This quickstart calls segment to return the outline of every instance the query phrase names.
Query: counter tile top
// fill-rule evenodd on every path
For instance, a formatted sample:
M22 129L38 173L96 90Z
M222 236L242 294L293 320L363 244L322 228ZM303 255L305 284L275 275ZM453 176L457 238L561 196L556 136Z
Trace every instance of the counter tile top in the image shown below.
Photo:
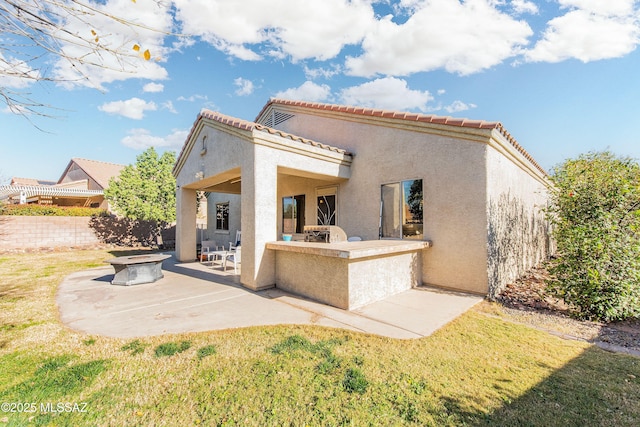
M308 242L302 242L296 241L288 242L280 241L267 243L265 248L273 250L331 257L349 259L354 259L416 251L426 249L432 245L430 241L387 240L367 240L363 241L330 243Z

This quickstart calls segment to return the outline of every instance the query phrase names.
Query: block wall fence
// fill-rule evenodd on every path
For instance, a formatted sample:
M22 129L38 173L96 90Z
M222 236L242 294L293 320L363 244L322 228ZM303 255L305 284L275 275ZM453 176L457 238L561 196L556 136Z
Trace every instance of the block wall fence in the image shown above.
M67 247L86 247L101 244L111 244L125 246L150 246L157 244L151 223L143 221L134 221L122 218L108 217L104 218L86 217L30 216L0 216L0 250L29 249ZM172 244L175 240L175 226L162 231L162 238L165 243Z
M88 246L101 243L95 232L89 225L90 217L65 217L43 216L0 216L0 249L22 249L52 247L71 247Z

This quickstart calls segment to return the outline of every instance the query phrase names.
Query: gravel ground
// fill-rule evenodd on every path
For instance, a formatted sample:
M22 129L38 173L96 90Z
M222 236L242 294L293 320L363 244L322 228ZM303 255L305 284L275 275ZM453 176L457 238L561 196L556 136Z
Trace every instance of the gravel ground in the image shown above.
M545 295L545 281L548 277L548 273L542 266L532 270L513 284L509 284L501 294L495 300L502 305L504 313L513 321L524 323L567 339L575 339L590 342L606 350L636 355L640 357L640 319L635 319L607 324L603 323L577 320L570 317L566 306L563 302Z

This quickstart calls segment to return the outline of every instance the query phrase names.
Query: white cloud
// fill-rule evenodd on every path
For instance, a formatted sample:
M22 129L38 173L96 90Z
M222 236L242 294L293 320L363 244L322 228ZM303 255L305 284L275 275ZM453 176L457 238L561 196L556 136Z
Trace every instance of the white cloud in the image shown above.
M21 89L28 87L36 81L41 75L39 71L32 68L22 60L10 57L8 58L4 57L0 50L0 87L6 88Z
M81 59L71 61L64 59L58 60L53 67L53 76L61 81L63 87L84 86L92 86L105 90L103 84L133 78L143 78L151 80L161 80L167 78L167 72L155 58L162 58L169 50L163 46L167 32L170 32L173 25L170 4L161 2L132 2L128 0L108 0L104 3L91 3L92 7L105 13L98 13L82 7L81 3L74 3L73 7L79 11L74 16L64 11L59 13L64 19L62 23L66 32L84 37L84 42L79 42L78 38L66 38L65 33L58 34L62 49L68 57ZM133 50L133 44L141 45L141 51L150 50L152 60L146 61ZM127 24L112 18L112 16L130 19L131 23Z
M134 97L128 100L122 101L116 101L103 104L97 108L100 110L109 114L119 115L133 119L139 120L143 118L145 111L153 111L157 110L156 104L152 102L147 102L139 98Z
M188 136L189 130L174 130L169 135L162 137L152 135L150 130L142 128L135 128L128 131L128 136L124 137L121 141L122 144L133 149L143 150L152 147L159 147L176 150L180 149Z
M537 5L533 2L528 0L511 0L511 6L516 14L538 14L539 10Z
M604 59L621 57L633 51L640 42L640 30L633 0L608 1L584 0L560 0L561 5L565 8L571 9L564 15L550 20L541 40L531 49L525 53L525 60L532 62L558 62L572 58L587 62Z
M198 101L207 101L208 99L209 98L205 95L201 95L197 94L196 95L192 95L188 97L180 96L177 99L177 101L193 102Z
M163 92L164 88L164 85L159 83L150 82L143 86L143 91L149 93L156 93Z
M291 88L281 92L279 92L275 95L277 98L281 98L313 102L321 102L329 99L331 93L331 89L327 84L319 85L310 81L307 81L297 88Z
M175 108L172 101L168 100L168 101L162 103L161 106L162 108L167 110L172 113L177 114L178 112Z
M433 100L433 96L427 91L421 91L409 89L405 80L392 77L387 77L374 80L361 85L343 89L340 94L343 102L347 104L376 108L396 110L414 110L427 111L429 102Z
M4 107L1 111L2 113L7 114L17 114L21 115L26 116L32 115L32 112L30 111L25 107L21 105L15 104L11 105L8 105Z
M633 13L635 4L638 0L611 0L607 1L599 0L558 0L562 8L577 8L588 12L606 16L616 15L621 16L628 15Z
M254 86L253 81L239 77L234 80L234 85L239 88L234 92L239 96L246 96L252 94L254 90Z
M471 103L467 104L461 101L457 100L456 100L449 105L444 107L445 111L446 111L451 114L451 113L455 113L469 110L477 107L477 105Z
M335 58L345 45L360 43L364 35L372 29L375 18L371 2L362 0L336 0L306 1L272 0L268 2L261 0L247 0L240 2L236 0L176 0L177 18L183 22L183 32L198 35L217 48L241 59L250 60L258 60L267 55L277 58L289 56L295 61L307 58L323 60Z
M340 74L343 68L336 64L332 64L329 68L318 67L320 68L309 68L306 64L304 67L304 71L306 79L313 80L319 78L329 79L336 75Z
M392 75L404 75L443 68L447 71L465 75L484 70L500 63L507 58L514 57L527 42L532 30L525 21L520 21L497 9L498 2L494 0L469 0L465 2L446 0L432 0L420 2L408 2L415 12L403 25L393 22L390 17L385 17L378 22L374 31L368 32L362 45L364 53L356 57L347 57L346 66L348 74L368 77L381 74Z

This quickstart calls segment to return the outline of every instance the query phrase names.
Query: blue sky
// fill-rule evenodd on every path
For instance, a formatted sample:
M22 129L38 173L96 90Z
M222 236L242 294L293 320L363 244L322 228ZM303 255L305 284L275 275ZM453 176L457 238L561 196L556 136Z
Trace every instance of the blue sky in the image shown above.
M639 0L402 0L398 1L346 0L244 0L177 0L160 4L147 0L107 0L101 8L154 29L126 26L98 17L90 24L102 38L101 43L125 47L126 61L116 64L110 56L104 56L105 68L67 64L50 57L43 68L66 83L24 83L0 75L0 86L29 93L31 98L53 107L45 111L58 118L16 115L0 101L0 184L14 176L56 180L73 156L129 165L147 147L178 152L200 110L205 108L252 121L270 97L355 105L501 122L523 147L546 169L580 153L609 149L615 153L640 159L640 142L634 131L640 121L640 11ZM131 54L129 47L136 43L153 53L150 62ZM20 52L0 52L0 65L20 60ZM77 79L76 69L82 69L87 79ZM87 32L87 22L77 30ZM68 29L79 24L68 21Z

